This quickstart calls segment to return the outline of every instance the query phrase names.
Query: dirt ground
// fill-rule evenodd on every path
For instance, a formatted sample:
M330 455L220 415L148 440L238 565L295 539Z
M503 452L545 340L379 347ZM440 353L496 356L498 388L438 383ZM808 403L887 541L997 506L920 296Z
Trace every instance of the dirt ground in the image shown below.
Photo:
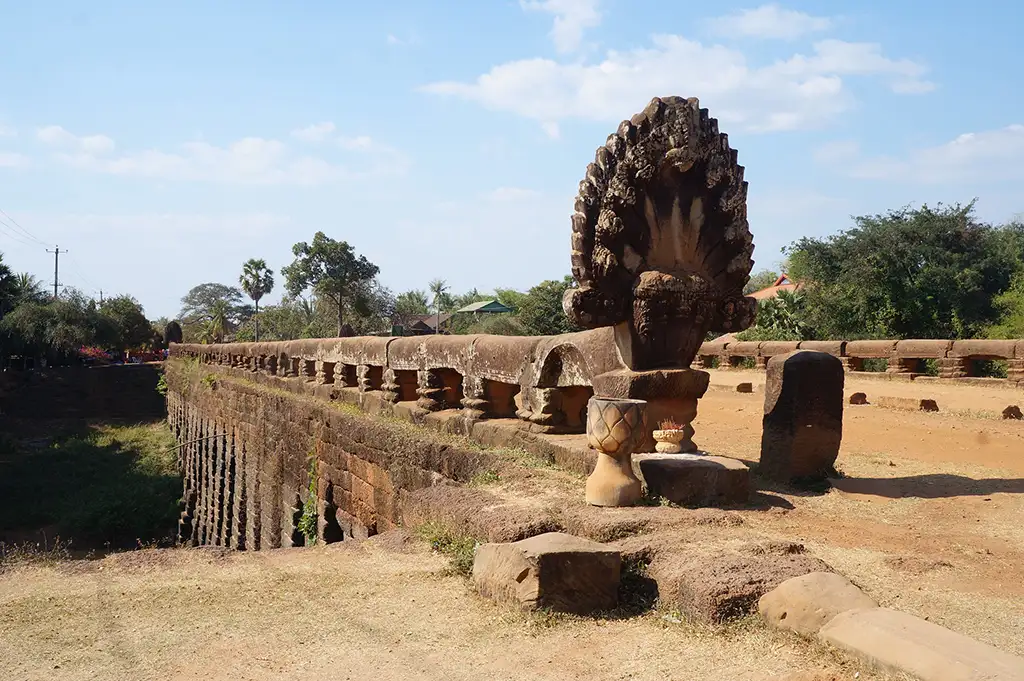
M667 619L660 613L619 621L529 616L504 609L473 595L462 578L445 575L445 561L416 542L402 548L384 537L357 545L350 541L325 547L230 555L218 550L195 549L135 552L61 567L26 567L0 577L0 677L13 681L98 679L239 681L244 680L481 680L485 679L632 680L768 679L777 675L810 670L824 672L808 679L885 679L818 648L750 622L717 631Z
M345 542L326 547L232 554L211 550L138 551L94 561L23 567L0 574L0 679L588 679L723 679L796 679L794 672L821 670L821 674L800 679L876 679L881 677L828 650L767 629L754 618L720 629L686 623L661 610L625 621L520 615L476 597L462 578L445 574L445 559L425 552L424 544L385 536L363 543ZM739 527L702 527L709 537L765 537L798 541L884 605L907 611L1021 656L1024 651L1024 423L989 418L988 405L1022 403L1023 392L851 379L847 392L936 398L942 412L897 412L870 405L845 408L843 445L838 465L843 475L827 493L797 494L785 489L761 489L758 503L732 512L743 517ZM759 450L763 396L715 388L700 402L696 440L706 451L754 462ZM532 505L581 504L579 476L540 468L526 480L495 483L494 490ZM728 387L741 380L764 381L756 372L714 372L712 384ZM682 510L662 507L607 511L610 515L650 513L668 521Z
M916 614L1014 653L1024 655L1024 503L1024 422L978 417L980 411L995 405L1024 404L1024 391L848 379L847 393L862 391L871 397L885 395L936 399L940 407L965 408L956 412L901 412L869 405L845 407L843 440L838 466L845 475L828 494L800 496L781 494L794 508L744 514L745 526L762 534L804 542L808 549L861 586L881 604ZM707 451L757 461L764 395L711 390L700 403L695 440ZM743 380L764 384L763 372L712 372L712 385L732 385Z

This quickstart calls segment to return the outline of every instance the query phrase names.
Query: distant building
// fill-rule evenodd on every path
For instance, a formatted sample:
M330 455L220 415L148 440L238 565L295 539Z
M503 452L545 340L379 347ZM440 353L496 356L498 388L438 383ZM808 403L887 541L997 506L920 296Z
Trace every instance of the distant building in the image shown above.
M408 335L421 335L437 333L437 327L439 323L443 334L444 324L450 319L452 315L448 313L441 313L440 315L436 314L418 315L409 318L409 325L404 332Z
M469 304L455 311L455 313L472 313L476 314L485 313L509 313L513 310L496 300L487 300Z
M747 296L760 300L769 299L777 296L780 291L786 290L794 292L802 288L803 284L798 282L796 283L792 282L786 273L782 273L771 286L749 294Z

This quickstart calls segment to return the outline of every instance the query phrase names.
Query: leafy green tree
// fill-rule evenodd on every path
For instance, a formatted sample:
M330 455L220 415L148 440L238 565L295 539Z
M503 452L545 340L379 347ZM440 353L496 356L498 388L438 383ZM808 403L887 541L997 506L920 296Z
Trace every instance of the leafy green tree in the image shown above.
M1024 338L1024 271L1016 275L1010 287L1004 292L995 297L994 304L999 312L998 321L988 329L986 335L990 338L1006 339L1019 338Z
M294 262L281 270L286 280L286 289L291 296L295 297L310 288L317 297L325 299L331 303L336 310L337 334L342 336L346 310L351 307L367 304L368 284L379 272L379 268L362 256L357 256L353 248L345 241L336 241L328 237L322 232L317 232L311 244L304 242L293 245Z
M182 299L182 309L179 315L181 320L186 341L191 342L199 341L208 343L211 336L211 323L215 316L223 316L227 322L224 338L253 315L253 307L243 303L243 295L240 289L217 283L205 283L192 288Z
M565 292L576 284L571 276L566 276L561 281L547 280L531 288L518 303L517 316L518 320L530 335L555 335L581 330L574 326L564 313L562 302Z
M1013 244L1019 237L1019 229L995 228L974 219L973 203L966 205L905 208L882 215L856 217L853 229L822 239L805 237L789 247L789 274L805 284L806 323L818 338L965 338L982 333L998 316L995 298L1008 289L1012 277L1019 268L1020 255L1013 253Z
M433 304L435 313L437 316L437 321L434 332L439 333L441 324L440 315L443 309L450 309L452 303L452 299L448 292L450 288L445 280L437 278L429 282L428 287L433 296Z
M429 314L429 301L426 291L415 289L399 294L396 299L395 310L395 322L406 327L410 326L415 317L421 316Z
M231 318L231 312L229 304L223 300L219 300L214 302L209 312L209 316L206 322L203 332L203 338L204 342L213 343L218 343L223 342L232 329Z
M128 349L154 346L154 329L144 313L142 306L132 296L122 295L106 299L99 307L99 312L110 321L115 336L108 341L108 348L123 352Z
M253 318L254 332L254 340L259 342L259 301L273 290L274 284L273 272L269 269L263 259L251 259L243 264L243 271L240 277L240 284L244 292L253 300L255 309Z
M743 290L744 294L749 294L772 286L779 276L777 272L771 270L763 269L751 275L749 281Z
M804 308L805 298L801 292L782 290L774 297L759 301L755 326L736 335L739 340L769 340L790 341L807 339L809 330L804 320L805 313Z

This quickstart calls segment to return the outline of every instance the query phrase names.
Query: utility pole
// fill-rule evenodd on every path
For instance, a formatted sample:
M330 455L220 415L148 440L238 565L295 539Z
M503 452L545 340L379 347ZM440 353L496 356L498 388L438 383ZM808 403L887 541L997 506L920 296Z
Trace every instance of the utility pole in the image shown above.
M55 246L55 250L51 251L47 248L47 253L53 253L55 256L54 283L54 299L58 299L59 277L59 255L62 253L67 253L67 250L61 251L58 246Z
M103 291L101 288L99 291L100 297L101 301L100 299L101 305L102 305L104 301Z

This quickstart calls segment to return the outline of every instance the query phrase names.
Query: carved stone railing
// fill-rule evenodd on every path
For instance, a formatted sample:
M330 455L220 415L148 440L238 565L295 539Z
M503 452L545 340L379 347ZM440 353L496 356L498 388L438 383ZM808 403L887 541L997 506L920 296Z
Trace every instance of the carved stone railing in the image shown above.
M847 372L869 375L881 373L890 377L927 378L924 364L926 360L934 360L938 371L938 378L973 383L1005 384L1024 388L1024 340L1000 340L978 339L958 340L909 339L901 340L821 341L760 341L706 342L701 347L693 368L711 368L717 362L718 368L726 369L740 366L746 361L753 360L755 368L764 369L768 360L773 356L789 353L799 349L821 351L840 358ZM1007 379L979 377L978 361L998 360L1006 362ZM865 372L865 360L885 360L887 364L885 372Z
M348 390L359 395L358 401L407 406L421 416L431 412L459 409L468 421L496 418L518 418L528 431L542 433L582 433L585 429L587 402L594 393L593 377L625 368L617 352L611 327L551 337L514 337L483 335L398 337L365 337L301 340L285 342L217 344L171 344L171 358L194 358L205 364L226 366L288 379L301 379L329 390Z

